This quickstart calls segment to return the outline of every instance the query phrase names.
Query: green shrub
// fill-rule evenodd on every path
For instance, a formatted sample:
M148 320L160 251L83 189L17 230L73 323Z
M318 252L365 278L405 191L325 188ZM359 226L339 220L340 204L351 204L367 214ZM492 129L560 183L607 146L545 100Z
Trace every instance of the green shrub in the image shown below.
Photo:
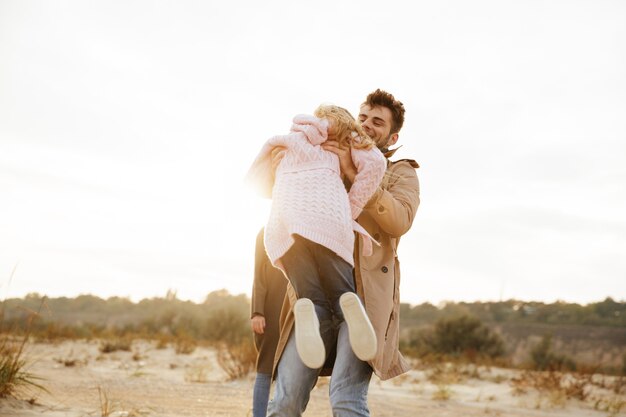
M551 349L552 341L552 335L545 335L537 345L533 347L530 353L530 356L533 368L541 371L546 370L559 371L568 370L572 371L576 370L576 365L574 361L567 356L555 354Z
M232 345L237 343L249 336L251 332L249 325L248 310L243 311L239 308L235 307L231 307L218 310L212 313L205 321L205 325L203 335L208 341L215 342L223 342Z
M441 319L435 324L433 329L418 330L410 333L407 342L403 343L405 350L418 356L439 355L458 357L462 356L471 359L476 357L497 358L504 354L504 343L501 337L492 331L476 318L468 316L462 316L457 318Z

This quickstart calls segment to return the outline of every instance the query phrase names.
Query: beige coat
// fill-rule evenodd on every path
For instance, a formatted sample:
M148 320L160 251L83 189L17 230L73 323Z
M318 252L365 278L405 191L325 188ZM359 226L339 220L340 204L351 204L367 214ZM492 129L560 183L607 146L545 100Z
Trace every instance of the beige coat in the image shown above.
M420 202L419 193L419 184L415 169L419 167L416 162L411 160L403 160L395 162L388 162L388 168L380 186L357 220L382 246L375 246L373 255L368 257L360 256L359 239L355 248L355 276L357 291L364 301L366 310L371 320L378 338L378 349L376 357L369 362L377 376L383 380L389 379L408 371L409 367L399 351L399 317L400 299L399 295L400 273L397 251L400 237L410 229ZM294 324L292 307L296 300L295 291L289 285L281 316L281 335L278 345L274 362L275 371ZM330 375L334 358L330 357L320 375Z

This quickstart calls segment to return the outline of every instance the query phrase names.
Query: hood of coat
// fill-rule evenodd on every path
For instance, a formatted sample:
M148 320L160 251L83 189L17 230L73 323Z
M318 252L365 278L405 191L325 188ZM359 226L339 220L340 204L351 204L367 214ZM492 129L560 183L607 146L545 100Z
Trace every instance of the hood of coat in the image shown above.
M301 114L294 117L291 129L292 132L300 132L304 134L311 144L315 145L319 145L326 141L328 137L328 131L329 121L326 119L321 119L311 115Z

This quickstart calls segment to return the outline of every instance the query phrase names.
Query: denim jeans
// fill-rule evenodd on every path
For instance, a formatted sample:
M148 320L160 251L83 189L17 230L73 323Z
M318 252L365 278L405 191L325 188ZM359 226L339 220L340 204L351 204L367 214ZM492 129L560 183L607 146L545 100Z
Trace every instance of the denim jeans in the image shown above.
M267 409L270 392L271 382L271 374L257 373L255 382L253 390L253 407L252 412L253 417L266 417L267 413Z
M333 417L370 417L369 410L367 404L367 394L372 373L372 369L369 364L358 359L354 354L350 345L347 326L345 322L340 322L337 338L337 353L329 387L330 393L330 399ZM300 417L306 408L310 397L310 392L317 381L320 370L310 369L302 363L296 349L294 332L292 332L280 360L277 371L275 394L268 407L268 417ZM328 351L334 340L331 321L324 321L321 325L321 333Z
M309 240L298 235L294 235L295 242L281 259L286 274L298 297L299 298L308 298L313 302L319 321L331 320L334 314L336 320L343 321L343 314L339 305L339 299L345 292L355 292L355 287L353 275L353 267L347 262L330 249Z

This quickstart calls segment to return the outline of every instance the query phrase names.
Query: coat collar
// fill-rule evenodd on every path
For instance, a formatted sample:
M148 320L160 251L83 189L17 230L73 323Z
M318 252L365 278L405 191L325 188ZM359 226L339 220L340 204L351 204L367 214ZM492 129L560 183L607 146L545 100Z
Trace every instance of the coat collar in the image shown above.
M396 151L402 147L402 145L399 146L393 149L385 148L381 148L380 150L387 159L391 158L396 152ZM413 168L419 168L419 164L414 160L410 159L401 159L403 160L395 161L396 162L405 161L409 163Z

